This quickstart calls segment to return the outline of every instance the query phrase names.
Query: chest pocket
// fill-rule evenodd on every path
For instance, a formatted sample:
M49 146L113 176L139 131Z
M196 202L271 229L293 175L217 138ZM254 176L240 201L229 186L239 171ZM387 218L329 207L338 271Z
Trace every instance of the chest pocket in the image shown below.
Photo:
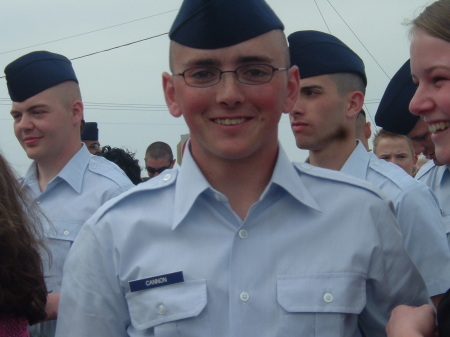
M346 273L321 273L290 276L279 276L277 282L277 299L279 304L280 332L279 336L315 336L319 337L330 336L353 336L357 329L357 318L364 308L366 303L366 284L364 275Z
M143 336L172 337L179 336L179 333L188 329L191 335L204 335L207 331L211 331L205 335L213 335L210 328L208 318L204 311L207 303L207 292L206 280L191 280L180 283L126 294L132 326L132 329L140 331ZM196 320L192 325L192 319ZM153 328L154 334L150 332Z
M46 281L48 289L54 292L58 292L60 290L62 279L63 267L69 251L73 242L78 234L83 224L84 223L79 222L59 220L45 225L45 235L48 239L47 244L51 252L51 265L50 265L44 261L45 274L47 278Z

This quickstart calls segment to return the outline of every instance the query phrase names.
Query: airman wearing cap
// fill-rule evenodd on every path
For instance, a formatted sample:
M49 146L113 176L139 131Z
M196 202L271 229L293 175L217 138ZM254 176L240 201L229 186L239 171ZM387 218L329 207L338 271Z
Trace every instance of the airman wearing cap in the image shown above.
M180 169L168 169L103 208L83 228L67 262L60 308L61 314L57 332L63 337L92 336L337 336L382 335L390 307L395 303L428 301L422 279L407 255L393 238L401 239L388 205L376 192L333 172L290 163L278 140L278 123L283 113L292 109L299 92L299 75L297 67L290 67L288 50L282 23L263 0L184 0L170 32L170 72L163 73L163 88L170 113L175 117L185 117L190 136ZM351 208L366 220L363 226L352 214L336 214L336 210ZM385 263L388 270L402 270L393 279L376 267ZM347 241L348 233L363 227L365 233ZM339 185L346 198L336 198L331 193ZM378 300L385 295L390 305L379 304ZM372 215L365 204L372 202L375 211ZM379 214L385 227L378 226Z
M393 204L397 220L403 235L404 246L421 273L427 285L428 292L436 305L442 295L450 286L450 253L439 208L430 189L413 178L397 166L380 159L366 148L361 142L356 140L356 119L362 108L367 80L362 59L336 36L316 31L300 31L291 34L288 38L292 64L298 66L302 75L300 94L294 109L290 113L291 123L297 146L302 149L309 150L309 162L315 166L336 170L367 181L381 189ZM429 263L431 257L434 264Z
M48 223L44 234L49 239L47 243L52 255L52 263L44 262L44 270L47 288L50 292L48 299L48 321L31 327L31 336L54 336L58 309L58 302L64 263L69 250L83 223L106 201L133 186L130 181L117 166L102 158L91 156L80 140L80 125L83 118L83 105L78 81L70 60L62 55L44 51L36 51L25 55L11 62L5 69L7 84L12 103L11 115L14 120L14 132L19 142L33 163L21 181L25 189L39 204L45 215L45 219Z

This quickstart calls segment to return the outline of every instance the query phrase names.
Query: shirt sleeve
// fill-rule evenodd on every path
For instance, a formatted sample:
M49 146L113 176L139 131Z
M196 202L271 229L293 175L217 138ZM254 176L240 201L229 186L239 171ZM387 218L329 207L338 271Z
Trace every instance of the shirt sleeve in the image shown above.
M115 271L114 247L107 233L104 230L100 240L91 222L95 220L91 218L83 227L70 251L64 269L64 274L58 316L56 335L61 337L90 336L120 337L127 336L127 330L130 320L124 293Z

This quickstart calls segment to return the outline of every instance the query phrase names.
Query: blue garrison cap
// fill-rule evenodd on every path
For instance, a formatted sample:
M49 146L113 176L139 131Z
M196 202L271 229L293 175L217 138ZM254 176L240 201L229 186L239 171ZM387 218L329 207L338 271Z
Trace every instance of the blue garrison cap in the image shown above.
M188 47L200 49L216 49L231 46L246 41L275 29L284 29L283 24L266 2L263 0L184 0L177 16L170 30L169 35L171 40Z
M293 33L288 36L289 49L291 60L291 65L298 65L300 72L300 77L305 78L327 74L342 73L354 73L360 76L367 86L367 81L364 64L361 58L339 39L332 35L317 31L307 30Z
M98 135L99 131L96 122L86 122L82 133L81 136L81 140L98 141Z
M78 82L70 60L64 56L46 51L35 51L20 57L6 66L5 72L8 90L11 100L15 102L21 102L49 88L66 81L73 81Z
M407 60L392 78L387 86L377 110L375 117L375 121L377 125L390 132L406 135L413 129L420 116L416 116L410 113L409 108L409 104L415 93L417 87L412 80L410 65L410 60Z

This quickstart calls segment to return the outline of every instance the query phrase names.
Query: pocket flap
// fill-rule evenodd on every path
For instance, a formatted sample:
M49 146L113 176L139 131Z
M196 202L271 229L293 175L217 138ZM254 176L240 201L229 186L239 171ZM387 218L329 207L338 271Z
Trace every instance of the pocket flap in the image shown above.
M279 276L277 282L277 295L279 304L288 312L335 312L355 314L359 314L363 309L366 303L366 294L365 277L362 275L347 273L322 273L318 274L288 275Z
M136 329L141 330L151 328L157 325L169 322L197 316L202 312L206 305L207 301L207 294L206 279L200 280L192 280L179 283L127 294L127 300L132 324Z

